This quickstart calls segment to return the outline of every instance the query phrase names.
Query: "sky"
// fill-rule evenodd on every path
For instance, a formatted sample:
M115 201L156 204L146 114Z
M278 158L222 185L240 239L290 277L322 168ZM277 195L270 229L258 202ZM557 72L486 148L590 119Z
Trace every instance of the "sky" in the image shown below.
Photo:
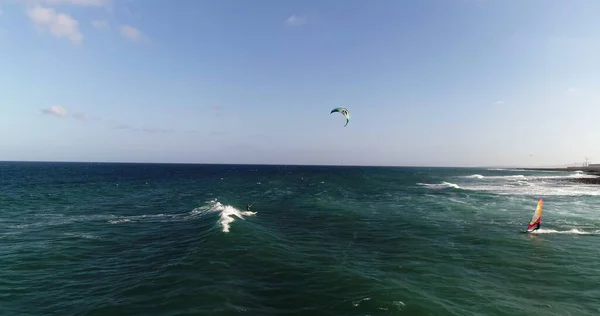
M122 0L0 0L0 160L216 163L388 165L421 166L556 166L590 161L600 163L600 31L600 0L500 0L346 1ZM348 108L353 118L345 128L343 115L329 111L340 105Z

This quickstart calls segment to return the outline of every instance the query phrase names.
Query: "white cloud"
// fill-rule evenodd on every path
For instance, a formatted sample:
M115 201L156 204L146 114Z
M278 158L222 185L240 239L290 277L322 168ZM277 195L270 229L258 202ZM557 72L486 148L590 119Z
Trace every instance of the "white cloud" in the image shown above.
M145 128L141 131L148 133L170 133L175 131L171 129L151 128Z
M56 105L53 105L46 109L42 109L42 113L48 115L52 115L58 117L62 117L60 118L66 117L68 112L67 111L64 107Z
M579 89L572 87L571 86L568 90L569 93L573 93L579 91Z
M142 128L130 125L125 123L119 122L112 120L108 120L106 123L110 126L115 130L127 131L136 132L140 132L153 134L160 133L173 133L176 131L173 129L166 129L154 127L150 127Z
M148 37L138 29L132 26L128 25L121 25L120 32L121 30L121 35L127 39L134 42L143 42L148 40Z
M45 29L58 38L68 38L73 44L79 44L83 39L83 35L79 29L79 22L67 14L57 12L50 8L45 8L37 5L27 10L27 14L29 18L39 30Z
M302 26L302 25L306 24L307 20L305 16L297 16L294 14L291 16L285 21L286 25L291 26Z
M116 130L125 130L134 131L138 131L138 129L126 124L119 124L112 127Z
M106 124L110 125L113 129L118 130L123 130L136 131L137 129L132 126L131 125L116 121L112 120L110 120L106 122L108 123Z
M144 34L138 29L134 27L127 25L122 25L120 29L122 36L123 36L128 39L136 42L144 40L145 38Z
M73 118L82 121L88 121L99 120L99 118L94 116L82 113L76 113L72 115Z
M79 112L76 112L72 114L64 107L57 105L53 105L49 107L41 110L42 114L54 116L62 118L71 118L82 121L91 121L100 120L100 118L95 116Z
M5 33L6 35L7 31L5 29L1 28L0 29L0 37L2 37ZM3 13L4 13L1 6L0 7L0 17L2 17ZM1 5L1 1L0 3Z
M93 27L97 29L106 29L110 26L109 25L108 21L102 20L94 20L90 22Z
M504 104L504 101L498 100L500 101L496 101L495 103L496 105L500 105Z
M54 105L47 108L41 110L42 114L49 115L61 118L70 118L85 122L92 121L101 121L101 118L91 115L85 114L80 112L76 112L72 114L69 113L65 107ZM154 134L163 133L173 133L176 131L173 129L169 129L154 127L141 128L119 122L113 120L109 120L104 123L116 130L139 132Z
M68 5L89 6L104 6L108 4L111 0L44 0L40 1L42 2L49 5Z

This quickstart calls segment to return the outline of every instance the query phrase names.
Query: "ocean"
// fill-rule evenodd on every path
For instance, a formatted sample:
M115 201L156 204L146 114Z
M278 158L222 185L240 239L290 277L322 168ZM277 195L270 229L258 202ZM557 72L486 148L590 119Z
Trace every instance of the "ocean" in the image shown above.
M569 181L589 175L571 172L546 172L505 169L309 166L141 164L0 162L0 315L454 315L600 315L600 187ZM531 234L524 233L539 198L545 198L541 230Z

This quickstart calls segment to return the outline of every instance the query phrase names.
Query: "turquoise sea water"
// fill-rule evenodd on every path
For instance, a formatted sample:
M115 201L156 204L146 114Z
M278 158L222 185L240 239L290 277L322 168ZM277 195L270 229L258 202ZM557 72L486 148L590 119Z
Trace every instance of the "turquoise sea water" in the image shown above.
M0 315L536 315L600 315L600 186L588 186L564 180L585 176L577 173L447 168L267 166L63 163L0 163ZM540 197L545 199L542 227L536 234L523 233ZM250 212L246 212L247 203L254 204Z

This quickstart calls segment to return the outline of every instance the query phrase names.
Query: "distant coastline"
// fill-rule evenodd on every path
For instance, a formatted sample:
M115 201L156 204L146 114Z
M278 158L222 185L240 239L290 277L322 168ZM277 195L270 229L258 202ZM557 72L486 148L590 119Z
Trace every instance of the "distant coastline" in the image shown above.
M593 178L575 178L565 179L564 181L574 182L576 183L587 184L600 185L600 166L590 166L586 167L582 166L583 167L575 167L553 168L520 168L524 170L539 171L571 171L575 172L580 171L586 174L591 175L598 176Z
M581 171L587 173L596 174L600 174L600 166L591 166L585 167L581 166L583 167L573 167L551 168L545 168L541 167L537 168L519 168L524 170L539 171Z

